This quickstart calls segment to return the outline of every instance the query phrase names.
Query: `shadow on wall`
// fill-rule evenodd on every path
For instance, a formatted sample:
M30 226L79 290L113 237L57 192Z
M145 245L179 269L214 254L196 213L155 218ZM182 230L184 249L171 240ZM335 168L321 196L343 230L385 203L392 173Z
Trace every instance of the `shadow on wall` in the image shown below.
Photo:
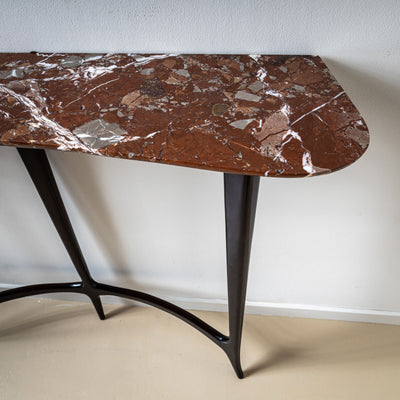
M210 178L203 174L182 173L174 167L160 168L162 166L149 163L110 159L87 155L47 152L56 172L83 218L106 261L105 270L97 269L90 259L88 249L83 248L86 243L78 238L94 278L102 281L111 279L114 284L152 293L156 291L158 295L190 297L191 293L178 290L161 282L155 287L148 287L135 280L135 268L144 268L135 257L135 251L143 250L138 247L148 238L149 232L165 235L165 231L174 231L184 249L189 246L194 234L187 229L196 230L196 218L200 218L189 206L198 203L203 190L202 180ZM121 188L121 181L113 187L110 177L114 173L115 177L123 166L127 166L120 177L127 187L124 194ZM152 205L145 202L149 195L159 195L160 210L152 211ZM151 247L155 253L168 251L175 252L176 248L166 249L155 239ZM166 204L172 203L167 190L173 192L174 210L163 210L163 196L168 197ZM108 194L114 189L118 195L119 204L114 204ZM159 225L154 225L154 211L161 215L164 221L159 221ZM115 208L120 207L119 215L126 215L125 221L116 218ZM107 164L110 168L106 176L102 176L101 169L105 169ZM131 224L131 236L127 237L127 224ZM121 195L130 197L132 202L119 197ZM147 257L150 263L153 256L150 252ZM138 232L138 227L144 227L143 232ZM149 190L149 185L158 188ZM223 198L218 206L223 207ZM221 269L225 272L225 266L221 264ZM181 211L178 218L173 216ZM191 214L189 219L187 215L189 209ZM123 303L132 304L124 299ZM181 208L176 202L182 202ZM142 198L141 191L146 192ZM168 244L172 246L170 237Z
M56 171L84 218L98 245L104 253L109 263L123 269L126 264L126 259L121 244L121 239L116 228L118 221L114 221L106 204L98 181L97 174L94 172L95 164L92 156L88 155L81 156L63 157L62 160L51 152L47 151L47 154ZM86 254L84 248L82 253Z
M400 82L392 76L388 76L386 81L376 76L360 71L345 64L341 63L329 58L323 57L324 61L343 87L349 96L356 104L360 106L361 115L365 116L367 124L375 118L378 122L387 122L387 118L391 118L393 122L398 121L397 127L399 126L400 120L399 106L400 102ZM380 135L384 135L388 132L379 132ZM373 133L371 139L374 140ZM371 114L370 118L367 116Z
M365 156L367 169L361 177L366 191L367 215L363 215L372 240L369 244L364 244L365 253L360 260L367 265L375 267L373 272L364 283L373 298L380 298L379 293L384 287L392 293L393 299L397 298L395 286L395 280L399 277L398 258L398 244L400 240L399 211L398 205L400 201L400 182L398 175L400 168L400 159L397 152L400 147L400 136L399 132L400 122L400 80L391 74L375 76L355 69L331 59L326 59L326 63L357 106L366 121L371 136L370 146ZM398 312L400 307L392 308L396 301L392 299L392 306L377 303L374 308ZM388 275L394 279L393 283L388 288Z

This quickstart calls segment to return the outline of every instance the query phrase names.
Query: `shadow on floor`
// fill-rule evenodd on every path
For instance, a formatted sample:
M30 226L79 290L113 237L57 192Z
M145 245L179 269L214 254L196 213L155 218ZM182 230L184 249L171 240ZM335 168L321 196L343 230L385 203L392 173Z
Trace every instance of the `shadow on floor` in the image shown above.
M246 376L254 375L263 371L276 369L281 367L304 368L317 365L355 363L374 360L400 359L400 326L390 325L319 320L279 317L265 317L265 323L260 316L256 320L250 318L246 324L246 332L243 343L248 340L256 345L262 355L248 367L244 366Z

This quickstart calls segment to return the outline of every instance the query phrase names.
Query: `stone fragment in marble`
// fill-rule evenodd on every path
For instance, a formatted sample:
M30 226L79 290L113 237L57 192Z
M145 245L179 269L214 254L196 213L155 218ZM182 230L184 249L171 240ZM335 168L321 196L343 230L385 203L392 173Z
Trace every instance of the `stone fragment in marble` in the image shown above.
M242 130L246 128L248 124L255 120L253 119L255 118L250 118L252 119L244 119L235 121L231 123L229 124L234 127Z
M140 73L143 75L148 76L152 74L155 70L154 68L145 68L147 69L143 69Z
M139 91L134 91L130 93L129 93L122 98L121 103L122 104L128 106L129 109L133 109L140 101L139 99L141 95Z
M83 142L90 147L94 149L99 149L110 145L119 142L124 139L127 133L116 123L109 123L102 119L98 119L86 123L79 127L74 130L73 133L75 135Z
M220 116L224 114L229 108L229 104L219 103L213 106L212 111L213 115Z
M175 73L182 76L189 78L190 77L190 73L185 69L178 69L180 70L176 70Z
M60 65L65 68L74 68L81 65L83 62L83 58L79 56L75 55L72 55L65 58L61 61Z
M258 80L248 86L248 89L255 93L259 92L264 86L263 82L262 82Z
M235 96L235 98L252 102L259 102L261 98L261 97L254 94L249 93L244 91L238 91Z

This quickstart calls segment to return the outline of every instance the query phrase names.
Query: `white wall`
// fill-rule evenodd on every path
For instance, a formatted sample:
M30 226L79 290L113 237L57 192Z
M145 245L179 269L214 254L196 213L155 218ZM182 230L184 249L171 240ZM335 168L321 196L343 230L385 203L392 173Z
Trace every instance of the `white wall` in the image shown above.
M255 311L400 323L400 269L399 254L400 232L400 156L400 109L400 1L328 1L318 0L258 1L108 1L0 0L0 51L168 52L320 54L366 119L371 135L371 145L366 154L354 165L334 174L308 179L262 179L259 198L247 298ZM88 262L96 278L131 285L179 300L195 297L194 305L206 308L213 303L224 303L226 296L222 174L148 163L98 158L84 155L49 152L67 207ZM0 147L0 286L76 278L65 252L14 149Z

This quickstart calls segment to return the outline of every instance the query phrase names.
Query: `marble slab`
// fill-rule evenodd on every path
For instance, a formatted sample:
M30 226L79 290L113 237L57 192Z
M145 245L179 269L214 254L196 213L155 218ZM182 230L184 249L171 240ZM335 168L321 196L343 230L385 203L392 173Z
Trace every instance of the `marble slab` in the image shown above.
M234 173L265 176L298 177L328 173L343 168L358 159L367 149L369 136L366 124L353 104L321 59L315 56L246 55L106 54L83 54L1 53L0 58L0 145L52 149L83 152L96 155L157 162Z

